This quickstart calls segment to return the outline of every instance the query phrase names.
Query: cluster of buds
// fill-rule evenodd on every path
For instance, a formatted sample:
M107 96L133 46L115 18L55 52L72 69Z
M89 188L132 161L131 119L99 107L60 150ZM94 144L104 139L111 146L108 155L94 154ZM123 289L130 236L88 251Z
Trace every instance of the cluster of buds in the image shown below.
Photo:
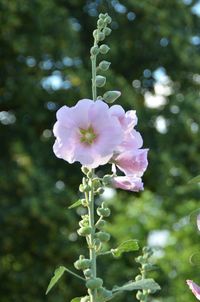
M154 269L154 265L150 263L149 258L153 255L153 251L151 247L144 247L142 251L143 251L143 254L135 259L137 263L140 263L141 267L139 268L140 272L140 274L136 276L135 280L137 281L141 280L146 279L147 275L147 271L148 272L153 269ZM137 300L138 300L141 302L147 302L149 294L151 294L154 292L150 289L146 289L142 291L139 290L136 295Z
M106 77L100 74L96 74L96 59L99 54L103 54L103 55L108 53L110 49L108 45L107 44L103 44L99 45L99 43L103 41L111 32L112 31L109 27L109 25L112 21L111 17L106 13L107 14L100 14L99 17L97 24L97 29L93 30L94 44L90 51L91 56L91 60L95 63L95 74L93 80L92 79L93 83L96 87L103 87L106 83ZM102 99L108 103L112 103L122 94L118 91L108 91L103 94L103 96L98 96L97 99ZM97 71L104 72L108 70L110 66L111 62L104 60L102 60L97 67Z

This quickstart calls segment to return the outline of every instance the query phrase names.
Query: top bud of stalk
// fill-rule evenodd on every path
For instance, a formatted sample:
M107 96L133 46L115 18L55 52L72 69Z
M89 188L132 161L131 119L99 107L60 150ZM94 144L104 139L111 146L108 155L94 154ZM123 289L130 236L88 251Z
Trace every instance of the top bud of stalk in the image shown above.
M106 91L108 92L104 93L103 98L107 103L112 103L118 98L121 96L121 92L119 91Z

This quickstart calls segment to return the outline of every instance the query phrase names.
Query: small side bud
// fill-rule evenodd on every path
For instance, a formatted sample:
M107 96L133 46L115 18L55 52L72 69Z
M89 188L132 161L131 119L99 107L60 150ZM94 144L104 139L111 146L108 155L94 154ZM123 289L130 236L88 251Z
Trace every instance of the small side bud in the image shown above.
M106 78L104 76L98 75L96 77L96 83L97 87L103 87L104 86L106 82Z
M135 278L135 282L136 281L142 280L142 276L141 275L137 275Z
M87 167L83 166L82 165L81 170L86 176L89 170Z
M97 214L100 216L105 217L109 217L111 212L109 208L97 208Z
M89 302L90 300L89 296L84 296L86 297L82 297L80 301L81 302Z
M105 38L105 34L103 32L99 32L97 36L97 38L99 41L103 41Z
M97 38L98 32L98 30L97 29L93 31L93 37L96 38Z
M104 189L101 187L97 189L96 193L101 195L102 194L104 193Z
M109 233L100 231L101 232L97 232L96 235L98 239L102 242L108 242L110 239L110 234Z
M112 176L110 175L105 175L103 178L103 184L106 185L110 185L112 182Z
M99 49L101 54L107 54L110 49L108 46L109 45L103 44L102 44Z
M110 35L112 31L109 27L105 27L103 30L103 32L105 36L109 36Z
M97 55L99 52L99 50L98 46L93 46L90 50L91 55Z
M85 277L90 278L92 276L92 272L91 269L87 269L83 271L83 272L85 276Z
M97 229L102 230L104 227L106 223L106 221L102 219L103 220L98 221L95 226L96 226Z
M112 103L118 98L121 96L121 92L119 91L106 91L108 92L104 93L103 98L107 103Z
M91 227L87 226L86 227L82 227L77 230L78 235L82 236L86 236L91 234L92 230Z
M103 280L100 278L92 278L94 279L90 279L86 281L86 286L87 288L92 290L102 287L103 283Z
M107 61L104 60L100 62L98 67L103 71L109 70L107 69L109 68L111 63Z
M138 300L142 300L144 297L143 293L140 291L138 291L136 295L136 299Z
M112 18L109 16L108 15L105 19L105 21L108 25L109 24L112 22Z
M100 27L100 28L104 26L104 22L102 18L98 20L97 23L98 27Z

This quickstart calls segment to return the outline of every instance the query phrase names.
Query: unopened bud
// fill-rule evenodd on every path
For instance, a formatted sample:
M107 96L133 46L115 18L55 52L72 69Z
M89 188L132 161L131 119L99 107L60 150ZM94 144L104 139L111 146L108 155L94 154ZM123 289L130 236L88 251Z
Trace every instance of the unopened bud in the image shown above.
M93 37L96 38L97 38L98 32L98 30L97 29L93 31Z
M81 228L77 230L77 233L81 236L85 236L90 235L92 231L91 227L87 226L89 227L81 227Z
M105 21L108 25L109 24L112 22L112 18L109 16L108 15L105 19Z
M143 298L143 293L140 291L138 291L136 295L136 299L138 300L142 300Z
M138 281L142 279L142 276L140 275L138 275L135 277L135 281Z
M103 194L104 193L104 189L101 187L97 189L96 193L99 194Z
M104 93L103 98L107 103L112 103L118 98L121 96L121 92L119 91L106 91L108 92Z
M106 82L106 78L104 76L98 75L96 77L96 83L97 87L103 87L104 86Z
M97 55L99 53L99 49L98 46L93 46L90 51L91 55Z
M99 288L103 285L103 280L100 278L95 278L91 279L87 281L86 282L86 287L92 290Z
M100 46L100 52L101 54L105 54L109 52L108 51L111 49L107 46L109 45L103 44Z
M87 167L83 166L82 165L81 170L86 176L89 170Z
M103 178L103 184L106 185L110 185L112 182L112 176L110 175L105 175Z
M98 27L103 27L104 26L104 22L102 18L98 20L97 23Z
M97 232L96 235L98 239L102 242L108 242L110 239L110 234L109 233L100 231L101 232Z
M104 60L99 63L99 68L103 71L109 70L108 69L111 63L107 61Z
M106 221L102 219L103 220L98 221L95 226L96 226L97 229L102 230L103 226L104 227L106 223Z
M97 36L97 38L99 41L103 41L105 38L105 34L103 32L99 32Z
M110 35L112 31L109 27L105 27L103 30L103 32L105 35L106 36Z

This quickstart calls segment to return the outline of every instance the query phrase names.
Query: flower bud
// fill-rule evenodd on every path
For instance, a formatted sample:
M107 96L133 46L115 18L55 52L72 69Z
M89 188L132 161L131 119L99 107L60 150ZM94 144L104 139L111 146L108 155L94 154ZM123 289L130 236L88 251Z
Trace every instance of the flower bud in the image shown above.
M86 258L82 259L80 258L74 263L74 267L78 270L85 270L90 268L91 266L91 260L89 259L84 259Z
M145 262L142 256L138 256L140 257L135 258L135 260L138 264L139 263L143 264Z
M100 278L92 278L94 279L90 279L86 281L86 287L92 290L99 288L103 285L103 280Z
M99 32L97 36L97 38L99 41L103 41L105 38L105 34L103 32Z
M87 167L83 166L82 165L81 170L86 176L89 170Z
M106 91L108 92L104 93L103 98L107 103L112 103L118 98L121 96L121 92L119 91Z
M143 293L140 291L138 291L136 295L136 299L138 300L142 300L144 297Z
M112 31L109 27L105 27L103 31L104 35L106 36L110 35Z
M102 301L106 301L110 299L108 298L111 298L112 296L112 291L105 289L107 288L101 287L97 289L97 293L100 298Z
M112 182L112 176L110 175L105 175L103 178L103 184L106 185L110 185Z
M135 277L135 281L138 281L142 279L142 276L140 275L138 275Z
M105 19L105 21L108 25L109 24L112 22L112 18L109 16L108 15Z
M85 277L90 278L92 274L91 268L90 270L89 268L83 271L83 272L85 276Z
M97 55L99 52L99 50L98 46L93 46L90 50L91 55Z
M106 78L104 76L98 75L96 77L96 83L97 87L103 87L104 86L106 82Z
M97 213L99 216L108 217L109 217L111 212L109 208L97 208Z
M104 189L101 187L97 189L96 193L99 194L103 194L104 193Z
M77 233L81 236L86 236L91 234L92 230L92 228L88 226L84 227L82 227L77 230Z
M102 230L103 226L104 227L106 223L106 221L102 219L98 221L95 225L97 229Z
M93 176L93 172L91 171L90 170L87 174L88 179L89 178L92 178Z
M107 61L104 60L100 62L99 67L102 71L104 71L108 70L109 67L111 63Z
M98 20L97 23L98 27L103 27L104 26L104 22L102 18Z
M81 199L81 203L83 207L86 207L87 205L86 199Z
M102 44L100 47L100 52L101 54L105 54L109 52L108 51L111 49L105 44Z
M100 13L99 15L99 19L104 19L105 17L103 13Z
M93 31L93 37L96 38L97 38L98 32L98 30L97 29Z
M109 233L100 231L101 232L97 232L96 235L98 239L100 239L101 242L108 242L110 239L110 234Z

